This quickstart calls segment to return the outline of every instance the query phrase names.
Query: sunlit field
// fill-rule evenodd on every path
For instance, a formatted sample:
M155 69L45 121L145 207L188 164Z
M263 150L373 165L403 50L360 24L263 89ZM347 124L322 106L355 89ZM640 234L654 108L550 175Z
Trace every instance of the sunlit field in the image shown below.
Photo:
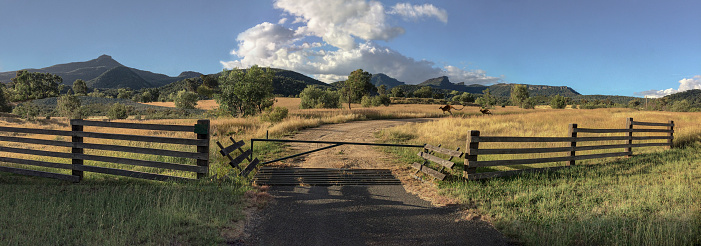
M626 128L626 118L632 117L636 121L665 123L672 119L675 124L675 149L667 150L663 147L633 148L634 156L630 158L614 158L577 161L577 166L556 172L541 174L525 174L520 176L482 181L466 181L460 178L462 172L454 172L455 177L439 184L443 193L458 199L470 210L482 215L508 236L528 245L697 245L701 243L701 128L701 113L683 113L638 111L627 109L564 110L538 109L530 113L442 119L426 123L408 124L383 131L380 135L384 141L439 144L447 148L465 148L468 130L479 130L482 136L521 136L566 137L569 123L577 123L579 128ZM481 143L479 148L512 148L565 147L564 143L543 144L535 143ZM563 152L551 154L500 155L480 156L478 160L513 159L564 156ZM478 172L564 165L564 162L489 168L478 168ZM418 160L414 152L402 149L387 149L407 164ZM622 144L623 140L585 144ZM577 155L597 153L592 150ZM622 148L612 152L622 152Z

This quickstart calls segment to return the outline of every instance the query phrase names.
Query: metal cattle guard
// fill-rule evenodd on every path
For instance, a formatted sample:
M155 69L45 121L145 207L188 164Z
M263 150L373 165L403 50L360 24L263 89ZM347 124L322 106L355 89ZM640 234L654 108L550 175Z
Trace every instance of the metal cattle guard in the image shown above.
M263 165L295 157L319 151L335 147L342 145L362 145L379 146L402 147L415 147L422 148L426 145L412 145L394 144L372 143L350 142L326 141L302 140L271 139L251 139L251 150L253 150L254 144L254 142L258 141L269 142L285 142L308 143L314 143L331 144L331 145L316 149L292 155L284 157L269 161L264 162L260 165ZM253 151L251 153L251 158L253 158Z

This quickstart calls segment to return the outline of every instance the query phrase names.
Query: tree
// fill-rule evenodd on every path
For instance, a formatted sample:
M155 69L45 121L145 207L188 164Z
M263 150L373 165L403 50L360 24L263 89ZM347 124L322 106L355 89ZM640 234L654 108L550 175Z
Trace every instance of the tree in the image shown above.
M74 95L67 94L60 97L57 101L57 106L56 110L60 115L69 119L81 119L82 117L80 110L81 105L81 101L78 97Z
M86 83L81 79L76 79L78 80L74 81L72 88L75 94L84 95L86 95L88 89Z
M427 86L424 86L419 89L415 91L414 92L414 96L418 97L419 98L433 98L433 90L431 87Z
M194 109L197 104L198 99L198 95L196 93L184 90L182 90L178 92L178 93L174 100L174 101L176 108L190 109Z
M133 107L132 106L128 106L120 103L114 103L110 108L107 113L107 115L108 119L112 120L113 119L126 119L133 109Z
M197 88L198 87L200 83L197 78L187 78L189 79L185 79L186 84L185 86L187 90L192 92L196 92Z
M309 85L301 92L299 96L301 100L300 108L304 109L313 108L341 108L340 98L340 94L338 92L327 89L328 90L323 90L314 85Z
M405 95L404 90L402 88L398 87L395 87L391 89L391 93L390 94L394 97L404 97Z
M202 80L202 84L210 88L210 89L214 89L218 87L219 83L218 83L217 79L212 76L206 75L201 75L200 78Z
M518 85L513 85L511 89L511 99L513 104L522 108L524 108L525 104L528 103L529 95L528 87L526 85L516 84Z
M477 99L476 100L477 103L481 105L481 107L486 108L490 108L494 105L496 104L496 97L492 95L488 88L483 91L483 96Z
M117 98L125 99L129 99L133 97L132 96L133 91L129 90L128 90L125 88L119 88Z
M16 77L11 79L12 83L11 83L13 95L11 99L13 101L21 101L33 99L39 99L58 96L60 91L60 86L63 80L60 76L48 73L30 72L26 70L21 70L16 72Z
M550 104L552 109L563 109L566 107L567 103L567 98L560 95L555 95L552 99Z
M452 101L456 103L463 104L463 105L469 103L475 102L475 99L473 95L467 92L463 92L462 94L454 96L451 100Z
M237 69L231 70L224 70L219 78L219 87L222 91L214 97L223 110L227 111L233 115L241 115L245 116L259 113L274 103L272 80L274 76L274 72L268 68L263 69L255 65L246 70Z
M7 99L7 95L6 90L4 84L1 84L0 82L0 112L10 112L12 111L12 107Z
M351 109L351 103L355 103L360 102L363 96L368 95L372 92L378 89L372 84L370 82L372 75L369 73L361 69L357 69L350 74L348 78L343 84L341 91L344 100L348 102L349 109Z
M386 95L387 93L387 86L383 84L384 85L380 85L378 88L378 91L379 95Z

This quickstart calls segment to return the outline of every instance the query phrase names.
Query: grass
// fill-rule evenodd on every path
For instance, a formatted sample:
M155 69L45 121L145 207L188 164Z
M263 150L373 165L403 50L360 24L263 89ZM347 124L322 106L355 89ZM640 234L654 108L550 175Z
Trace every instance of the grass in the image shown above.
M572 168L546 174L528 174L507 178L468 182L458 177L438 184L442 192L461 201L465 208L486 216L501 231L512 238L529 245L701 245L701 146L699 142L701 125L701 113L644 112L625 109L598 109L593 110L536 110L523 114L496 115L489 117L448 118L426 123L404 125L386 130L378 135L388 142L403 142L441 144L447 148L465 147L467 130L480 130L483 136L530 136L559 137L566 136L568 123L577 123L582 128L624 128L626 118L633 117L636 121L657 122L675 121L675 149L664 151L660 148L646 148L634 149L635 156L631 158L584 161ZM417 160L413 151L387 148L399 157L401 162L410 163ZM533 144L523 145L511 143L490 143L486 148L515 148L548 147ZM486 159L536 158L541 156L534 154L529 156L513 156L499 155L479 158ZM536 167L540 165L517 165L499 169L509 170Z

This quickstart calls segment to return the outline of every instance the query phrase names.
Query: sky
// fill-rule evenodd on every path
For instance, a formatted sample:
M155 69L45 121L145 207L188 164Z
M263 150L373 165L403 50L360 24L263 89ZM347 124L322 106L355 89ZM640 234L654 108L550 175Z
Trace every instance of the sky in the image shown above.
M701 89L701 1L691 0L654 1L650 0L475 0L456 1L278 0L249 1L129 0L111 1L89 0L0 0L0 72L31 68L41 68L62 63L92 60L105 53L126 66L174 76L184 71L195 71L208 74L227 69L248 67L254 64L293 70L326 82L344 80L353 70L362 69L371 73L383 73L410 84L416 84L430 78L449 76L451 83L484 84L505 83L568 86L583 94L590 94L657 97L690 89Z

